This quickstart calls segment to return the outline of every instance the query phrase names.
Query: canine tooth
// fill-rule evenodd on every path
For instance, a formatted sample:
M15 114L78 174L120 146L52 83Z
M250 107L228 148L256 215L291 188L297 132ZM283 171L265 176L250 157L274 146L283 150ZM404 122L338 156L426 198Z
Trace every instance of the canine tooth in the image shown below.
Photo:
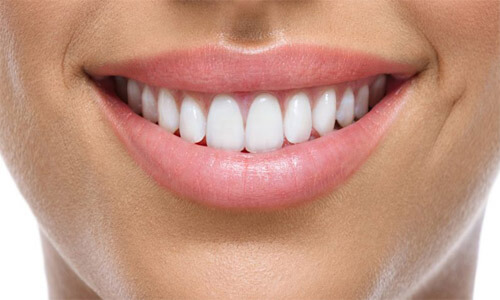
M144 118L150 121L155 123L158 122L158 112L157 101L155 96L152 90L149 86L145 86L142 93L142 113Z
M179 126L180 132L181 137L185 140L192 143L197 143L204 139L205 134L206 124L206 118L201 107L195 99L187 95L183 100L181 105L180 118L180 122Z
M363 85L359 90L356 96L354 112L355 117L358 119L362 118L368 111L369 97L369 89L367 85Z
M337 111L337 122L343 127L345 127L349 125L353 122L354 118L354 96L353 92L351 88L347 88L342 97L339 107Z
M295 95L288 101L284 118L284 130L285 136L289 142L294 143L299 143L304 142L308 140L311 134L312 126L312 121L311 108L309 98L305 93L299 93Z
M218 95L213 100L211 104L207 119L206 140L209 147L228 150L239 151L244 150L244 129L242 116L238 104L231 96L225 95Z
M283 120L280 105L277 99L273 96L269 94L260 94L255 98L250 107L247 118L245 137L245 145L248 152L254 153L270 151L281 148L284 140L283 133Z
M129 79L127 85L128 104L129 106L135 113L140 114L142 111L141 89L139 83L133 80Z
M160 126L173 134L179 127L179 111L175 99L169 91L165 89L161 88L158 94L158 114L159 112L158 120L159 126Z
M314 107L313 112L313 128L322 136L334 130L336 115L336 93L334 89L329 89L322 94L317 101Z
M124 101L127 102L128 102L127 97L127 79L126 79L123 77L118 76L116 77L115 78L116 92L119 98Z
M370 98L369 103L372 108L378 101L379 101L383 98L385 93L386 87L386 75L379 75L373 83L370 88Z

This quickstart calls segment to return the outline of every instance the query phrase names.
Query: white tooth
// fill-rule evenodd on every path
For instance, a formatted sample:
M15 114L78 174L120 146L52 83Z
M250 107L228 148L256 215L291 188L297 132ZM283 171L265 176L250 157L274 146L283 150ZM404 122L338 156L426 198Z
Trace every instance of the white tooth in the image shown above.
M317 101L314 107L313 112L313 128L322 136L334 130L336 115L336 94L334 89L329 89L323 93Z
M129 79L127 85L128 102L129 106L135 113L140 114L142 111L141 89L139 83L133 80Z
M250 107L247 118L245 137L245 145L248 152L254 153L270 151L281 148L284 140L283 133L283 123L280 105L277 99L273 96L269 94L259 94L254 100Z
M337 111L337 122L338 122L340 126L345 127L349 125L353 122L354 118L354 96L353 92L351 88L347 88L342 97L339 107Z
M368 111L369 97L369 89L367 85L363 85L358 91L355 102L355 106L354 113L356 118L359 119L363 117Z
M239 151L243 150L244 146L244 129L242 116L238 105L234 99L227 95L218 95L212 101L208 115L207 122L206 142L209 147L228 150Z
M152 90L149 86L145 86L142 93L142 113L144 118L150 121L155 123L158 122L158 112L157 101L154 94Z
M158 110L159 114L158 119L159 126L163 128L172 133L176 132L179 127L179 111L175 99L170 92L163 88L159 90L158 99Z
M386 87L386 76L384 75L379 75L373 83L370 88L370 98L369 102L372 107L380 100L381 100L385 93Z
M204 139L205 134L206 124L206 118L204 114L202 109L197 101L193 98L187 95L183 100L181 105L180 118L180 122L179 126L180 132L181 137L185 140L192 143L197 143Z
M304 93L299 93L295 95L288 101L286 111L284 118L284 130L285 136L290 143L299 143L304 142L308 140L311 134L312 126L312 118L310 102L308 96Z
M116 90L118 97L124 101L127 102L127 79L123 78L125 77L116 76L115 78Z

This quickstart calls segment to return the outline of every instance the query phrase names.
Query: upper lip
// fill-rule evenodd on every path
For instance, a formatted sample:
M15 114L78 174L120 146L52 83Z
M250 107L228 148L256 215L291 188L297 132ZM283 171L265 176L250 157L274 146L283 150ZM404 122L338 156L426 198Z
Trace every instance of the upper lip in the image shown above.
M160 184L178 196L211 206L230 208L255 208L266 209L290 206L317 198L342 183L361 166L370 155L384 135L401 106L405 92L394 91L359 121L347 127L312 141L261 154L236 153L190 144L132 113L129 108L115 97L105 93L102 98L103 108L115 131L135 160ZM364 53L307 45L286 45L260 53L239 53L223 47L210 46L196 49L170 52L152 57L142 57L110 64L95 66L86 70L92 76L123 76L151 85L180 90L216 93L267 90L282 90L324 85L349 81L380 74L390 74L409 79L420 69L415 65L399 63ZM402 91L407 91L411 81L407 80Z
M120 76L135 80L149 85L179 90L212 93L243 92L284 90L320 86L351 81L380 74L390 74L408 78L417 71L417 67L409 64L400 63L381 58L377 56L345 49L334 49L321 46L296 44L276 47L266 51L254 53L240 52L226 47L214 46L209 46L188 50L179 50L148 57L137 57L114 63L90 67L86 71L93 76Z

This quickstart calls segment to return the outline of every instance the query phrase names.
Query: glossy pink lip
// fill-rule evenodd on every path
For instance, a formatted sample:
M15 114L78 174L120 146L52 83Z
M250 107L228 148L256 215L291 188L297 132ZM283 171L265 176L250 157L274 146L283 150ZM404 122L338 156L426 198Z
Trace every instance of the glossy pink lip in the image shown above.
M148 58L138 58L119 63L96 67L88 70L90 74L101 76L117 75L133 79L154 86L180 90L213 93L241 92L246 91L270 91L319 86L351 81L384 73L407 77L415 73L415 68L410 65L387 61L370 55L346 50L332 49L324 47L307 45L285 45L263 52L252 54L233 51L227 48L212 46L183 51L179 50Z
M110 93L101 92L103 108L115 131L137 163L160 184L176 195L192 201L214 207L237 209L272 209L288 207L315 199L331 191L356 171L374 150L398 112L411 82L407 81L404 85L387 96L362 119L347 127L312 141L283 148L274 152L255 154L229 152L191 144L136 115L122 102ZM179 51L147 59L136 59L120 64L103 66L90 73L99 76L117 75L135 79L150 85L208 92L286 89L349 81L379 74L399 74L409 78L417 72L410 66L387 61L364 54L303 45L297 47L285 46L256 54L237 53L227 49L210 47L183 52Z

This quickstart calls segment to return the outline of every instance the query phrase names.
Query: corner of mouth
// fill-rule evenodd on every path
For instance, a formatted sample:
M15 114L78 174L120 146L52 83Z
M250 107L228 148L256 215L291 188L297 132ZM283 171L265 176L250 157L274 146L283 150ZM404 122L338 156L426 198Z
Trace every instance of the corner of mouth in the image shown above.
M217 84L218 92L183 89L168 78L148 81L142 69L137 76L130 72L93 75L92 79L103 96L105 110L117 134L138 164L161 185L170 192L192 201L210 206L232 209L275 209L307 202L338 186L353 174L369 156L383 136L395 114L404 93L400 93L417 72L402 72L403 68L396 67L390 74L391 65L370 58L363 62L370 72L356 71L359 78L341 82L338 75L330 84L315 80L321 84L284 89L262 89L238 91L223 88L231 78L224 79L224 84ZM279 82L286 82L287 75L283 75ZM141 64L150 68L166 63L153 65ZM257 62L268 59L259 57ZM166 83L163 87L155 82ZM138 70L129 66L127 70ZM194 59L191 63L201 63Z

